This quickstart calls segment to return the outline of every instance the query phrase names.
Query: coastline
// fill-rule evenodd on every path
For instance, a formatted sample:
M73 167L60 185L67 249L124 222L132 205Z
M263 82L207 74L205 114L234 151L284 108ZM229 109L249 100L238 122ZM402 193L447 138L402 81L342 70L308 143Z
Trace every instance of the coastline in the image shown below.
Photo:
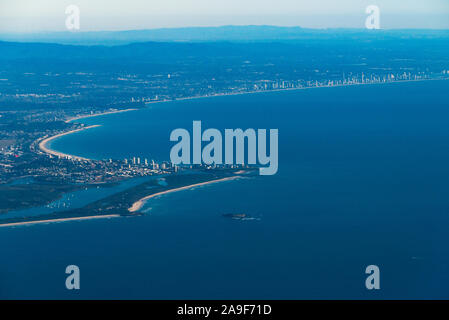
M174 102L178 101L208 98L228 96L252 94L256 94L278 92L302 90L323 88L344 87L367 85L378 85L398 83L433 81L449 80L449 78L445 78L441 79L428 79L406 80L394 81L375 83L362 83L340 84L323 86L279 89L251 91L243 92L221 93L210 95L197 96L178 98L168 100L154 101L146 103L146 105L158 103ZM82 130L99 126L101 125L93 125L84 128L63 133L44 139L39 143L39 147L43 152L57 156L79 160L92 160L90 159L68 154L60 153L45 146L45 144L56 138ZM66 123L73 122L77 120L84 119L118 113L140 110L136 108L130 108L121 110L111 111L95 114L78 116L70 118L65 121Z
M222 178L194 184L181 187L164 191L149 195L138 200L138 201L134 202L130 208L128 208L128 211L132 213L138 212L143 206L146 202L148 200L155 197L179 191L190 189L195 187L202 186L215 183L227 181L234 180L238 178L242 178L239 176L232 176L230 177Z
M56 217L52 218L47 216L48 217L37 217L36 216L37 220L20 221L2 223L0 219L0 227L10 227L31 225L38 224L61 222L66 222L87 220L96 219L113 218L127 216L131 216L137 214L138 212L149 199L162 195L167 194L174 192L186 190L196 187L221 182L234 180L243 177L239 175L233 175L235 176L229 176L222 178L207 181L170 189L146 196L134 202L130 208L128 208L128 212L132 214L105 214L101 215L97 214L71 217ZM238 174L238 172L234 173Z
M87 115L83 115L72 117L66 120L65 119L65 123L70 123L70 122L82 119L100 116L112 114L120 113L138 110L139 109L134 108L130 108L128 109L118 110L112 111L108 111L101 113L91 114Z
M39 142L38 146L41 151L48 154L59 157L77 160L81 161L82 160L91 160L86 158L68 154L62 153L51 149L47 147L47 144L53 140L57 138L77 132L83 131L91 128L100 127L100 125L91 125L93 126L82 127L84 128L77 129L62 133L46 138Z
M208 181L171 189L148 195L136 201L127 209L129 213L134 214L141 210L147 201L158 196L189 189L196 187L240 178L241 177L237 175L241 172L236 172L234 176L227 177ZM246 94L261 93L267 93L279 91L285 91L337 87L341 87L357 85L385 84L405 82L419 82L435 80L443 80L447 81L449 79L422 79L418 80L412 80L394 81L386 83L364 83L327 86L318 87L292 88L273 90L249 92L233 93L208 96L204 96L204 98L209 97ZM46 146L52 140L62 136L95 127L99 127L101 125L93 125L62 133L43 139L39 144L40 151L56 156L79 160L89 160L89 159L62 153L52 150ZM0 224L0 227L5 226L12 226L33 224L51 222L80 220L111 217L119 217L119 214L113 214L111 215L96 215L71 218L60 218L40 220L8 223L4 224ZM169 102L179 100L194 99L203 98L201 97L188 97L180 99L163 101L156 101L151 103L156 103ZM111 113L118 113L114 111L101 114L97 114L79 117L78 119L110 114ZM118 111L119 112L124 112L138 109L129 109Z
M48 223L61 222L75 221L84 220L96 219L109 218L120 217L120 215L116 214L112 214L110 215L106 215L84 216L82 217L64 218L47 219L43 220L28 221L20 222L14 222L10 223L0 224L0 227L9 227L20 226L38 224Z
M156 101L152 101L145 104L148 104L170 102L199 99L204 98L209 98L218 97L239 95L268 93L277 92L292 91L303 90L324 88L343 87L359 86L368 85L381 85L397 83L421 82L432 81L445 81L449 80L449 78L443 78L439 79L427 79L405 80L397 80L386 82L364 83L338 84L330 85L303 87L287 88L264 90L247 91L241 92L220 93L209 95L196 96L177 98L168 100Z

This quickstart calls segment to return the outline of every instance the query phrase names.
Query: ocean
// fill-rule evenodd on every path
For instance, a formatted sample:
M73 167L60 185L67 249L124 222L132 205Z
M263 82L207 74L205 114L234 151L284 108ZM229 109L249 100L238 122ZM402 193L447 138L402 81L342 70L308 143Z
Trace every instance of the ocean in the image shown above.
M100 159L147 158L159 161L168 160L172 144L169 140L170 131L177 128L191 129L193 120L202 120L203 129L250 128L279 129L279 169L276 175L247 178L199 187L158 197L144 205L144 216L0 228L0 258L0 298L121 299L449 299L449 271L449 125L448 80L313 89L215 97L152 104L141 110L79 120L87 125L100 124L101 126L61 137L50 144L55 150L84 157ZM81 273L81 290L68 291L65 287L65 267L72 264L79 266ZM365 269L369 264L380 267L380 290L367 290ZM258 219L248 221L223 218L224 213L246 213Z

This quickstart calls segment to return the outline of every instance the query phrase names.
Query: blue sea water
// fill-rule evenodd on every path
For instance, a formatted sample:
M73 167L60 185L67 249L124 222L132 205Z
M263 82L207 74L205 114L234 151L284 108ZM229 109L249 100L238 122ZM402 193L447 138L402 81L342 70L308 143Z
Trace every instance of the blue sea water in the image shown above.
M214 184L162 196L146 203L145 216L38 225L0 229L0 298L6 298L205 299L349 299L449 299L449 105L448 101L449 81L423 82L316 89L197 99L154 104L143 110L86 119L82 123L103 125L53 141L52 149L87 157L120 159L133 156L158 160L168 160L170 147L169 134L175 128L191 128L193 120L201 120L204 128L279 128L279 170L277 174ZM79 265L81 272L81 291L65 290L65 267L71 264ZM367 290L365 268L372 264L380 266L380 290ZM221 214L242 212L260 219L251 221L238 221L224 218Z

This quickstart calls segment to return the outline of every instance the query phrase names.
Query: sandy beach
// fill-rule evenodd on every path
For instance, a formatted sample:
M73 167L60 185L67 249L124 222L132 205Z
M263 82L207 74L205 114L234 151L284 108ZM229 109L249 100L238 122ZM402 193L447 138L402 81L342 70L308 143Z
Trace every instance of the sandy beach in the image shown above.
M37 224L48 223L61 222L65 222L83 220L97 219L108 218L120 217L120 215L116 214L112 214L110 215L105 215L87 216L83 217L65 218L58 218L54 219L40 220L24 222L16 222L12 223L0 224L0 227L7 227L20 226Z
M77 160L89 160L89 159L72 155L66 154L49 149L46 145L51 141L55 139L63 136L66 135L85 130L92 128L98 127L101 125L91 125L93 126L84 127L79 129L73 130L59 134L52 136L42 140L39 144L39 149L44 152L51 155L59 157L72 159Z
M215 183L232 180L239 178L241 177L239 176L231 176L233 177L228 177L209 181L195 184L177 188L164 191L147 196L135 202L128 210L130 212L136 212L142 208L146 201L150 199L161 195L168 194L174 192L190 189L196 187L210 184Z
M59 134L46 138L38 143L39 149L45 153L50 154L54 156L71 159L78 160L90 160L90 159L73 155L61 153L53 150L47 147L47 144L54 139L66 135L85 130L92 128L98 127L101 125L92 125L79 129L73 130ZM67 123L78 120L88 118L106 115L126 112L138 110L134 108L130 108L128 109L118 110L105 112L101 113L84 115L79 116L70 118L65 121Z
M336 87L367 85L380 85L386 83L353 83L351 84L341 84L329 86L326 85L315 87L288 88L269 90L251 91L227 93L220 93L209 95L198 96L179 98L171 100L153 101L146 104L151 104L169 102L177 101L198 99L225 96L241 95L274 92L291 91L312 89ZM76 132L82 130L96 127L99 125L93 125L84 128L63 133L44 139L39 143L39 147L43 152L57 156L79 160L90 160L90 159L62 153L52 150L46 147L46 144L50 141L58 137ZM109 111L102 113L83 115L70 118L65 121L67 123L78 120L88 118L132 111L139 110L135 108L130 108L121 110ZM439 79L415 79L417 80L411 80L391 81L387 83L415 82L437 80Z
M113 111L109 111L101 113L91 114L78 116L70 118L65 121L67 123L78 120L88 118L106 115L126 112L138 110L139 109L132 108L128 108L130 109L117 110Z
M118 214L112 214L108 215L99 215L78 217L68 218L60 218L40 220L19 222L16 222L0 224L0 227L9 227L30 225L39 224L61 222L79 221L86 220L96 219L115 218L121 216ZM135 202L132 207L127 210L130 212L135 212L141 209L145 202L149 199L162 195L174 192L190 189L196 187L215 183L232 180L239 178L241 176L233 176L229 177L213 180L195 184L177 188L168 190L147 196Z

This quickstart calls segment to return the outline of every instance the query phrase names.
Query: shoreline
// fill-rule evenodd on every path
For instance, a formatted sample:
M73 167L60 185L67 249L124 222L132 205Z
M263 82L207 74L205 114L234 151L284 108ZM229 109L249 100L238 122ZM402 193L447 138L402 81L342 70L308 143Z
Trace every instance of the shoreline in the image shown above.
M66 222L99 219L112 218L123 217L123 215L117 214L109 214L107 215L90 215L77 217L59 218L36 220L14 222L0 223L0 227L10 227L32 225L49 223ZM136 201L128 210L131 213L135 213L142 208L146 201L152 198L162 195L171 193L190 189L195 187L207 185L227 181L231 181L242 177L237 175L236 175L203 182L167 190L146 196Z
M435 81L447 81L449 78L445 78L441 79L427 79L405 80L394 81L375 83L362 83L342 84L310 87L290 88L267 90L250 91L244 92L222 93L212 95L196 96L171 99L170 100L152 101L145 104L146 105L160 103L174 102L178 101L189 100L218 97L239 95L254 94L301 90L325 88L342 87L369 85L377 85L399 83ZM86 161L93 160L87 158L58 152L45 146L45 144L56 138L82 130L99 126L101 125L93 125L80 129L74 130L56 135L45 139L40 142L38 147L45 153L66 158ZM77 120L125 112L134 111L145 109L145 108L132 108L106 112L95 114L72 117L64 121L67 123L73 122Z
M2 224L0 224L0 228L3 227L9 227L20 226L38 224L48 223L63 222L74 221L87 220L94 219L109 218L120 217L120 215L116 214L112 214L108 215L104 215L86 216L81 217L65 218L46 219L44 220L27 221L21 222L14 222Z
M405 80L396 80L387 82L365 83L338 84L330 86L329 85L317 86L304 87L286 88L266 90L247 91L243 92L220 93L209 95L197 96L177 98L168 100L153 101L146 103L146 105L155 103L174 102L178 101L199 99L204 98L208 98L239 95L256 94L278 92L291 91L312 89L342 87L360 86L367 85L381 85L397 83L419 82L432 81L445 81L449 80L449 78L443 78L439 79L427 79Z
M99 127L102 125L91 125L93 126L82 127L84 128L77 129L62 133L46 138L41 141L40 141L38 145L40 150L45 153L48 154L55 156L60 157L82 161L80 160L86 161L90 160L90 159L73 155L67 154L53 150L48 147L47 146L48 143L57 138L77 132L97 127Z
M131 207L127 209L129 212L134 213L138 211L143 207L147 200L151 199L158 196L167 194L180 191L187 190L195 187L202 186L215 183L234 180L242 177L240 176L230 176L232 177L227 177L208 181L194 184L181 187L160 192L146 196L133 203Z
M133 108L128 108L130 109L126 109L111 111L105 111L107 112L93 114L83 115L72 117L66 120L65 119L65 123L69 123L73 121L94 117L112 114L120 113L138 110L139 109Z

